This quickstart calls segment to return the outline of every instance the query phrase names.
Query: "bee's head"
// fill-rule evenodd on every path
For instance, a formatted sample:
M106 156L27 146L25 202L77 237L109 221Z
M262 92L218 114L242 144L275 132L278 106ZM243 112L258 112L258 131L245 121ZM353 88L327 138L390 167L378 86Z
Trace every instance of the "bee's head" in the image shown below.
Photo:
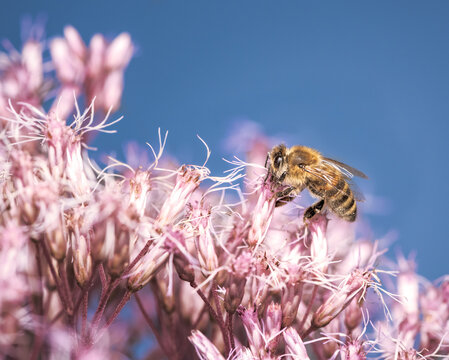
M280 145L276 146L271 150L269 154L270 162L269 170L270 172L276 180L281 181L284 179L288 169L287 158L287 150L285 144Z

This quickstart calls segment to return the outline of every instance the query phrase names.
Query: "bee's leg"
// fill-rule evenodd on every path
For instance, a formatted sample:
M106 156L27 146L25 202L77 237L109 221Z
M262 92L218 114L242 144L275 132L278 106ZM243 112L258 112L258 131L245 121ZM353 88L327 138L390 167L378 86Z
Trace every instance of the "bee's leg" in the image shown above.
M276 202L275 206L278 207L282 206L295 199L296 195L297 194L292 195L290 194L296 190L294 187L289 187L285 189L276 193Z
M267 169L267 173L266 176L264 180L264 184L265 184L270 174L270 169L267 167L270 153L268 153L265 161L265 166L263 166Z
M284 174L283 172L279 178L279 182L282 183L284 180L287 174L287 172L284 172Z
M308 208L304 213L304 220L306 220L310 219L318 213L320 213L324 205L324 199L322 199L320 200Z
M275 207L279 207L285 205L289 202L294 200L297 197L295 196L288 196L281 198L276 201Z
M269 157L270 153L268 151L266 158L264 167L267 168Z

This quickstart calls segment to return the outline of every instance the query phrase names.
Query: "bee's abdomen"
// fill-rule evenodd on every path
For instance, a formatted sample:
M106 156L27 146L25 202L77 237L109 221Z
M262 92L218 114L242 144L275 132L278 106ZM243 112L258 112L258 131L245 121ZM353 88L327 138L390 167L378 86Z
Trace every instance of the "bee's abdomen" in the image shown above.
M356 201L352 192L347 182L341 177L336 184L336 186L332 186L326 193L326 200L329 207L332 211L345 220L350 222L355 221L357 213L357 206Z

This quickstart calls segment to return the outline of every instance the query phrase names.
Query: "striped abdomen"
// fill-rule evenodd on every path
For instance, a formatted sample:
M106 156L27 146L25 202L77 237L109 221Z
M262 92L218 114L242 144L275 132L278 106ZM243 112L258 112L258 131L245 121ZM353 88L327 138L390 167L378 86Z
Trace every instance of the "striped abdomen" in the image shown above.
M309 182L308 186L311 192L320 197L325 199L326 203L330 210L343 219L351 222L355 221L357 213L357 206L356 201L348 183L344 179L341 175L333 178L332 184L325 182L321 180Z

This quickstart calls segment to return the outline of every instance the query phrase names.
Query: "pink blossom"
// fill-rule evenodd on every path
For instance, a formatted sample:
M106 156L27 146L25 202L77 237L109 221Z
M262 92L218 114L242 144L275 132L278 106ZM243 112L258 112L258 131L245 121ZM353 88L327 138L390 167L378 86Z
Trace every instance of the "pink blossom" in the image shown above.
M359 294L364 294L370 285L371 281L372 272L368 271L364 272L356 270L348 276L340 285L338 289L318 308L313 317L312 326L315 328L319 328L326 325L336 317L349 305L353 298Z
M263 241L267 233L274 212L276 199L274 195L274 191L272 189L270 183L265 183L261 185L261 191L255 207L252 213L251 226L249 230L248 239L248 243L251 247L255 247L260 245Z
M362 360L366 359L366 352L365 352L363 347L363 343L360 342L356 340L354 341L350 341L344 345L340 348L340 356L341 360Z
M183 166L177 172L177 178L176 183L170 194L162 206L156 221L157 226L163 226L172 222L176 219L179 214L185 207L191 195L198 187L200 183L208 174L208 170L204 168L196 169Z
M4 53L0 53L0 116L8 116L6 109L9 102L20 108L19 102L24 102L38 107L43 101L49 90L49 80L44 78L42 51L42 44L36 40L29 39L24 45L21 53L14 50L8 54Z
M271 139L254 130L245 143L246 161L236 158L228 163L233 166L225 176L213 176L205 165L181 165L164 154L165 138L159 133L159 151L150 146L133 152L125 163L109 157L104 165L93 162L88 144L90 133L115 131L110 127L122 118L110 121L111 112L118 108L123 90L123 75L133 53L131 38L124 32L110 42L101 34L94 35L87 46L73 27L67 26L63 38L56 38L50 43L51 65L56 71L56 78L43 71L42 44L35 40L26 42L21 53L11 51L0 59L0 193L2 197L0 204L0 353L8 358L72 358L81 359L134 357L135 348L151 343L145 358L256 359L363 359L375 356L382 359L410 359L447 357L449 346L449 282L446 277L432 284L418 276L410 260L380 262L387 257L377 243L360 236L356 227L323 211L304 224L294 203L280 209L275 207L280 186L266 176L265 159ZM55 81L59 92L48 112L44 103L48 81ZM89 104L84 111L79 98L86 98ZM100 108L100 117L93 109Z
M195 234L194 237L199 262L201 267L206 273L214 271L218 266L218 260L215 249L215 242L210 218L212 210L202 203L195 202L190 204L189 205L189 221L192 228L188 231L191 231Z
M102 35L97 34L92 37L89 46L86 46L78 32L72 26L67 26L64 30L64 38L55 38L50 45L51 54L56 68L58 78L62 84L60 91L60 100L54 103L52 110L56 112L60 118L65 119L74 108L74 94L78 96L82 91L86 92L88 104L96 99L97 106L106 113L111 110L115 110L119 107L123 90L123 73L130 60L133 53L133 46L129 34L123 33L116 37L112 42L108 43Z

